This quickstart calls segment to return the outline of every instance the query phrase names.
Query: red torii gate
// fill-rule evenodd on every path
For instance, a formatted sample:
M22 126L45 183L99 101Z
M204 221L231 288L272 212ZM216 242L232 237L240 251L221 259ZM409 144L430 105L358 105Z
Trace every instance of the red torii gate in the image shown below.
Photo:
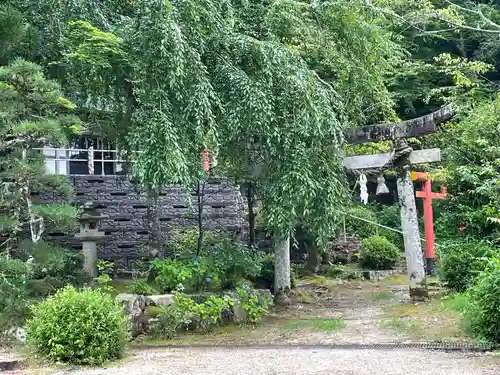
M441 192L437 193L432 191L431 178L429 173L421 172L412 172L412 180L422 182L422 190L416 192L416 197L424 199L424 216L425 242L425 253L427 265L427 274L431 275L435 273L435 252L434 233L433 220L432 199L444 199L447 194L447 189L445 186L441 187Z

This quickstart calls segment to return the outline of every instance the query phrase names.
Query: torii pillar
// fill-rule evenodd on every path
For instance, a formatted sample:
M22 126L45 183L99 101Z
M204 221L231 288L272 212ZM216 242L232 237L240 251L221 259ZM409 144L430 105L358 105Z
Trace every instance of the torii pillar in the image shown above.
M433 219L432 200L435 199L444 199L447 194L447 187L442 187L440 193L432 192L432 188L430 175L428 173L418 172L412 172L412 180L423 182L422 190L416 192L416 197L424 199L424 217L425 239L425 251L427 275L435 275L435 251Z

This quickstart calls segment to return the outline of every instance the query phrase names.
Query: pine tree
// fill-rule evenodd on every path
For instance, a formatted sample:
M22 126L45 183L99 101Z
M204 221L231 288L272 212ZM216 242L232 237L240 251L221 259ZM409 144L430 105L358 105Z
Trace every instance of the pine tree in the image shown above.
M42 154L34 149L44 147L59 147L65 144L69 136L78 132L80 128L78 120L72 113L76 107L62 96L58 83L45 79L40 66L23 60L18 60L8 65L0 68L0 178L2 183L0 193L0 234L7 238L2 247L11 251L22 235L29 231L31 241L35 243L40 239L46 225L54 225L60 231L70 230L76 224L76 210L70 204L34 204L32 193L45 191L56 192L63 202L71 198L71 188L67 179L63 176L47 174Z

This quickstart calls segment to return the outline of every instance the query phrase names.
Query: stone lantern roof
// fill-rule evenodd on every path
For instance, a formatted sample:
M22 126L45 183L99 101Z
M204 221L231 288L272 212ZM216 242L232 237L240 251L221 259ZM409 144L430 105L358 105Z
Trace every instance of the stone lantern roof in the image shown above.
M106 215L104 215L98 212L97 208L97 204L93 202L87 202L81 206L82 211L83 211L79 219L80 222L96 222L100 220L106 219L109 217Z

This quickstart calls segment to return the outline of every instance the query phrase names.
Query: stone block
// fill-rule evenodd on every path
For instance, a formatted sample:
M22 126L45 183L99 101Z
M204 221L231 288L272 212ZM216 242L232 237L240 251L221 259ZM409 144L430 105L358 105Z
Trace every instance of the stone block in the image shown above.
M361 245L362 241L360 239L353 237L348 237L348 238L335 241L332 242L328 256L329 257L328 261L332 263L342 263L340 264L357 263L359 260L359 254L361 249Z
M174 296L171 294L167 294L163 295L158 295L146 296L146 305L151 306L169 306L173 304L174 302Z
M135 294L131 294L121 293L116 296L116 300L120 302L123 305L125 313L129 319L131 327L130 328L132 337L136 337L146 331L147 327L147 318L145 314L146 302L145 296Z
M356 278L374 281L379 281L393 276L398 274L398 270L364 270L362 271L354 271L354 277Z

